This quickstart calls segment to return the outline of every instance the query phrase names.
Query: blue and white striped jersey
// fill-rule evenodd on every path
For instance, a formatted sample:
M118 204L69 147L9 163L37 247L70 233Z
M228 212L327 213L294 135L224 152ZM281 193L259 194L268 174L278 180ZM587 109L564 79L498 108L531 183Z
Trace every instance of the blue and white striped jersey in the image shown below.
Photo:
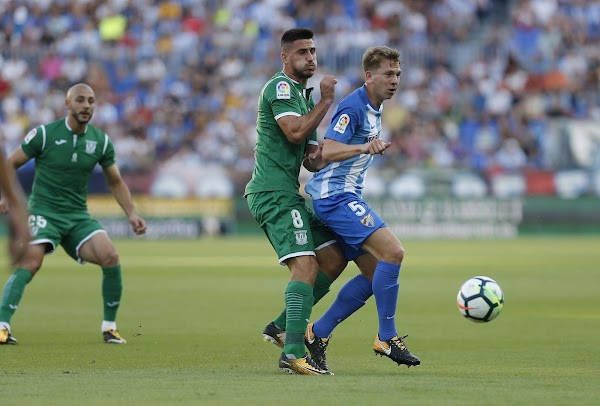
M383 103L378 110L372 106L368 99L365 86L363 85L344 98L335 109L325 137L348 145L364 144L378 138L381 132L381 115ZM366 173L373 160L373 156L369 154L361 154L340 162L331 162L326 167L315 173L305 186L305 191L315 200L326 198L337 194L347 192L354 193L361 197Z

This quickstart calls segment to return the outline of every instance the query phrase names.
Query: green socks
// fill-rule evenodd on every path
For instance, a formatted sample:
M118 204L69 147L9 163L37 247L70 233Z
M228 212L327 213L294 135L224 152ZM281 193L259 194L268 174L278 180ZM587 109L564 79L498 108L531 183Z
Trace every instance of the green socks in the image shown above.
M306 352L304 341L304 335L311 313L314 299L313 294L313 287L305 282L295 281L289 282L285 294L285 299L287 315L286 318L286 341L283 352L286 354L292 354L298 358L304 357Z
M12 317L16 310L24 292L25 286L32 279L33 275L28 271L19 267L8 280L3 289L0 301L0 321L10 323ZM104 320L111 321L115 321L116 315L121 299L122 289L121 266L102 268L103 273L102 286L102 292L104 307Z
M5 285L2 292L2 296L0 300L0 321L10 323L12 316L13 316L24 293L25 285L31 281L33 274L25 269L18 268L8 280Z
M314 299L313 306L323 297L328 293L330 289L329 289L333 281L328 278L325 274L319 272L315 282L313 293ZM276 326L282 330L286 330L286 309L273 321Z
M109 321L115 321L118 308L121 300L122 288L121 265L116 265L118 266L102 268L103 275L102 284L102 294L104 306L104 320Z

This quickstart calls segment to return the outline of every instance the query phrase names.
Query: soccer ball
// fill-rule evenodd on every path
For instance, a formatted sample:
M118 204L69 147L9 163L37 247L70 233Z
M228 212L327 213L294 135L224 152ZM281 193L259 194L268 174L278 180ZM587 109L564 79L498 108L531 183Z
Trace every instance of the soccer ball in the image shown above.
M502 290L496 281L486 276L477 276L468 280L463 284L458 292L457 299L457 305L459 310L464 317L474 322L489 322L498 316L502 309L504 304L504 296Z

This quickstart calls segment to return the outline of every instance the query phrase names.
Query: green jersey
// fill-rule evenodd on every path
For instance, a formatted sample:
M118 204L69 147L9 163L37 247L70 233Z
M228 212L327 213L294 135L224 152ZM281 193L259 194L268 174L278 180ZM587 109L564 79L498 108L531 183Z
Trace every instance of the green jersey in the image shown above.
M115 154L113 145L108 136L102 131L88 123L84 133L76 134L70 129L65 118L33 129L26 136L21 146L27 156L35 159L35 174L32 191L29 200L29 206L32 211L48 211L58 213L76 213L87 212L87 192L89 179L97 163L105 167L115 164Z
M269 191L286 191L298 193L300 188L299 175L307 144L318 144L316 130L305 143L295 144L289 141L277 123L277 119L288 115L299 116L308 114L314 106L314 102L310 93L312 88L308 89L303 85L291 79L284 72L279 72L266 83L261 92L258 103L257 129L257 141L255 149L255 162L252 177L245 190L245 194Z

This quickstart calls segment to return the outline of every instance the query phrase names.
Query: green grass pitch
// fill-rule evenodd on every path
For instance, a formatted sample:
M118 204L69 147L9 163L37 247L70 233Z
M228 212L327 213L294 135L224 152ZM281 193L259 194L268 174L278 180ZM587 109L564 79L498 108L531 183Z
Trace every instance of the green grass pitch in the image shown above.
M423 360L421 366L409 369L373 355L372 343L378 328L374 300L335 329L327 355L334 377L291 376L277 370L278 349L262 341L261 330L283 307L283 291L288 279L287 267L280 267L265 237L253 238L202 239L195 241L116 240L124 271L124 294L118 321L120 333L130 342L125 346L103 344L99 330L101 318L100 269L91 265L79 266L60 251L50 256L27 290L11 325L20 345L0 347L0 405L185 405L277 405L288 404L323 405L510 405L593 405L600 399L600 236L523 237L515 240L403 241L407 253L401 274L397 321L400 333L409 335L406 346ZM474 275L485 275L496 279L505 292L505 306L498 318L487 324L475 324L461 317L456 307L456 292L463 282ZM313 311L313 320L322 314L343 283L358 272L352 264ZM3 256L2 284L10 275Z

